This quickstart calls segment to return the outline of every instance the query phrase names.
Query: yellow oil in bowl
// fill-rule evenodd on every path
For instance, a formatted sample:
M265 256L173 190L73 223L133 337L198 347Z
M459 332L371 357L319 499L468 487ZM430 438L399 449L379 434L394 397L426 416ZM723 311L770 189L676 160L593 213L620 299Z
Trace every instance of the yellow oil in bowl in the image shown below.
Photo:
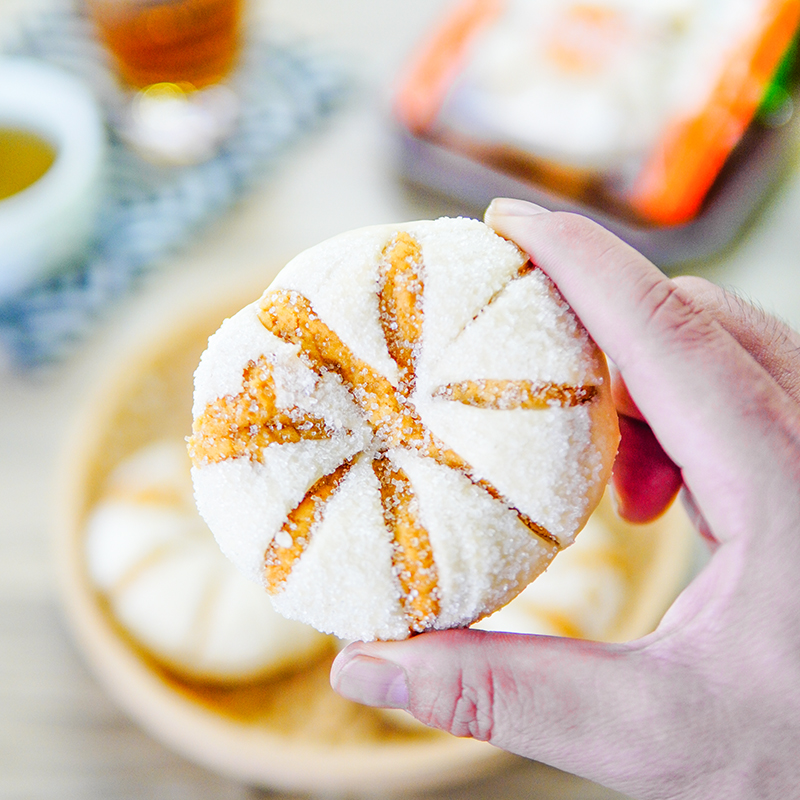
M0 126L0 201L19 193L33 184L46 174L53 164L57 154L55 148L44 138L30 131Z

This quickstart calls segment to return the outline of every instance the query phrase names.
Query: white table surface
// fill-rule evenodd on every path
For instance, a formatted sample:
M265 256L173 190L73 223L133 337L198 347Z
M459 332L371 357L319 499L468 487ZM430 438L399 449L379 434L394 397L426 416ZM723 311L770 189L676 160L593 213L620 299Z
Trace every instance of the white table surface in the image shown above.
M60 616L49 542L60 453L67 431L86 393L145 314L164 314L186 285L219 285L270 273L298 251L332 234L357 226L459 212L455 203L412 194L398 182L392 166L392 140L384 119L390 80L421 33L446 3L440 0L269 0L253 12L254 24L269 24L312 37L324 46L347 57L359 85L354 97L324 128L298 145L254 194L149 279L143 289L119 306L77 354L58 369L34 376L0 375L0 798L152 798L156 800L222 800L276 796L215 775L173 754L142 732L108 700L83 663ZM793 164L784 180L737 247L694 271L739 291L800 327L800 179ZM505 774L469 788L423 796L443 798L611 798L619 795L556 772L542 773L523 761ZM0 0L0 40L20 13L30 13L30 0Z

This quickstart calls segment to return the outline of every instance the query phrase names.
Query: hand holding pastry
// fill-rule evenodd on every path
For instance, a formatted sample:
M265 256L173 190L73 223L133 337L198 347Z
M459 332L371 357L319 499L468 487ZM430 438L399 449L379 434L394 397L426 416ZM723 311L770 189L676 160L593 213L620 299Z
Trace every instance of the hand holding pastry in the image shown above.
M800 777L796 754L800 739L800 622L797 612L797 575L800 570L800 479L799 336L774 319L698 279L668 279L636 252L588 220L513 201L495 201L487 213L487 223L515 242L547 273L618 369L623 382L616 389L624 433L614 477L624 516L640 520L655 516L682 486L704 532L716 542L710 563L676 601L654 634L623 645L457 630L428 633L402 642L353 644L340 654L332 672L333 687L346 696L371 705L405 708L421 721L459 735L479 738L641 798L742 797L784 798L796 792Z

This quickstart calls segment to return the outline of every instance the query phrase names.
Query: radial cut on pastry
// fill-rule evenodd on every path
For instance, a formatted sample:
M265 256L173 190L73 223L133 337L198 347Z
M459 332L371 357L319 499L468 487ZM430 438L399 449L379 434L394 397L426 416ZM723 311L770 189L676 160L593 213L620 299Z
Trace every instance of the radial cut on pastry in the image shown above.
M608 479L619 436L604 358L549 279L514 246L474 219L443 219L354 230L305 251L286 266L262 297L226 321L210 341L195 375L194 422L189 444L198 506L224 551L240 569L265 586L279 612L346 639L399 639L421 631L468 625L508 602L545 568L560 549L570 544L599 500Z

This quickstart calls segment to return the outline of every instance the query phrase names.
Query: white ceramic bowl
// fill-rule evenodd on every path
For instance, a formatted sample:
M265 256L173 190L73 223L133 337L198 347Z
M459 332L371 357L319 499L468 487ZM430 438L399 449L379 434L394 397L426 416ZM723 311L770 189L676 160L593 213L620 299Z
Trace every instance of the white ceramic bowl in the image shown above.
M217 771L258 786L331 796L402 796L443 785L463 783L508 764L512 757L483 742L457 738L402 721L395 716L348 702L331 691L328 678L333 652L297 665L295 670L276 678L223 687L182 680L157 663L126 635L89 579L85 543L87 516L102 494L104 482L114 467L144 444L162 437L188 434L191 424L192 375L208 337L225 317L260 295L261 286L226 301L219 297L199 299L196 291L187 291L165 320L144 312L138 326L146 332L129 352L116 352L114 371L104 370L103 380L84 410L64 458L56 537L56 559L67 616L89 665L120 706L154 736L191 759ZM606 631L608 640L635 638L652 630L687 578L694 539L684 515L677 509L656 523L634 530L622 524L615 532L619 561L629 576L630 592L619 614Z
M45 139L56 151L55 161L43 176L25 189L0 201L0 299L20 290L38 278L52 274L79 256L91 236L101 195L102 168L105 154L105 131L102 113L91 91L77 78L58 68L33 60L9 57L0 59L0 126L30 132Z

